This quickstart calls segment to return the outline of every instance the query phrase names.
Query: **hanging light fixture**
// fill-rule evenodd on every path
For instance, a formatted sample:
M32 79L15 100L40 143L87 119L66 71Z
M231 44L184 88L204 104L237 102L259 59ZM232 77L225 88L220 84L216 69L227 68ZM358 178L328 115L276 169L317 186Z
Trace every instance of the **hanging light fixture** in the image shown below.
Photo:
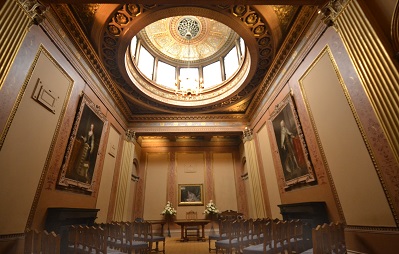
M198 79L197 77L193 77L189 72L190 68L191 56L191 40L198 34L200 30L198 21L191 17L184 17L180 22L178 28L180 34L187 42L188 46L187 65L187 69L189 74L182 77L181 70L179 74L179 78L175 85L175 94L179 96L190 98L194 96L201 96L204 88L202 79Z

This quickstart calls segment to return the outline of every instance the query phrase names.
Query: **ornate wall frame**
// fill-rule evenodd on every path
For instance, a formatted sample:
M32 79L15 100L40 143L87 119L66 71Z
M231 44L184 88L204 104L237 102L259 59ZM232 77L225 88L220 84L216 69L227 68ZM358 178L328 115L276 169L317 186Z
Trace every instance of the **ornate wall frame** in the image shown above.
M309 158L309 155L300 123L299 119L292 96L289 93L281 102L277 104L269 119L269 126L273 131L274 139L271 141L275 143L276 154L278 154L280 166L284 177L285 185L285 189L299 183L308 183L316 181L312 164Z
M89 192L93 192L93 180L96 179L96 175L98 171L99 152L103 146L103 137L106 130L107 121L105 116L100 110L99 106L94 104L86 95L82 95L79 107L75 119L62 166L58 183L58 187L62 187Z

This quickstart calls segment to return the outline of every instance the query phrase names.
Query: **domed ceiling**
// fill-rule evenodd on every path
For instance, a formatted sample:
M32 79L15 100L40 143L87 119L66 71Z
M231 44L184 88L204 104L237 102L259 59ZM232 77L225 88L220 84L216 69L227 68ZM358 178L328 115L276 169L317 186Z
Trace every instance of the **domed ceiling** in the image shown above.
M59 5L54 9L77 43L85 51L117 106L129 122L153 121L154 119L167 121L183 119L190 120L230 120L244 122L251 118L261 106L273 80L298 39L303 36L302 32L308 21L317 10L316 4L326 1L301 0L297 1L276 1L287 5L196 5L152 4L113 4L98 4L93 1L87 4L78 4L77 1L57 1L72 3L67 5ZM211 91L205 91L202 98L190 99L179 99L175 93L156 85L136 71L130 75L126 69L126 59L125 55L134 36L140 37L150 50L161 58L182 65L186 63L187 41L177 27L184 17L195 17L200 32L192 37L190 43L196 59L190 59L190 63L208 62L226 53L240 36L244 41L247 49L245 58L240 68L231 79ZM102 62L101 66L95 63L96 59ZM74 28L77 23L81 28ZM133 65L127 68L135 69Z
M235 40L238 36L231 28L217 21L203 17L189 16L175 16L173 17L165 18L157 21L147 26L138 33L141 38L154 53L160 57L170 62L177 64L185 63L186 61L203 63L207 59L213 60L221 56L221 53L225 52L234 45ZM190 38L186 38L189 31Z

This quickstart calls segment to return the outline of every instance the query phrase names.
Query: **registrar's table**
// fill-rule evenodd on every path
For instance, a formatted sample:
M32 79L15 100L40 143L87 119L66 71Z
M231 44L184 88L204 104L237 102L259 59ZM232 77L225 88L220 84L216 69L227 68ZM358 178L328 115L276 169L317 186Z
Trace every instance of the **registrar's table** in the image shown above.
M202 231L201 234L200 240L204 241L206 240L205 237L204 229L205 225L209 223L211 221L209 220L201 219L197 219L195 220L176 220L174 221L176 224L181 226L181 241L188 241L184 234L184 230L186 226L201 226Z

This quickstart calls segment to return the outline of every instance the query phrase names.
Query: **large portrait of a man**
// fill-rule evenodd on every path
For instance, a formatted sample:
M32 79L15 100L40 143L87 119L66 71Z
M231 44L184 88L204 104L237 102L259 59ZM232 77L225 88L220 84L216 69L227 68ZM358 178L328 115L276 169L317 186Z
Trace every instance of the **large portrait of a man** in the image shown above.
M96 175L96 169L98 165L98 155L99 150L102 146L102 138L103 134L106 130L106 119L99 109L87 96L83 95L80 103L71 134L62 166L58 185L91 192L93 189L92 183Z
M285 181L286 187L289 187L300 182L311 182L315 180L312 167L304 138L292 96L289 95L283 99L276 107L270 118L270 124L272 127L275 140L275 144L278 151L281 166Z

